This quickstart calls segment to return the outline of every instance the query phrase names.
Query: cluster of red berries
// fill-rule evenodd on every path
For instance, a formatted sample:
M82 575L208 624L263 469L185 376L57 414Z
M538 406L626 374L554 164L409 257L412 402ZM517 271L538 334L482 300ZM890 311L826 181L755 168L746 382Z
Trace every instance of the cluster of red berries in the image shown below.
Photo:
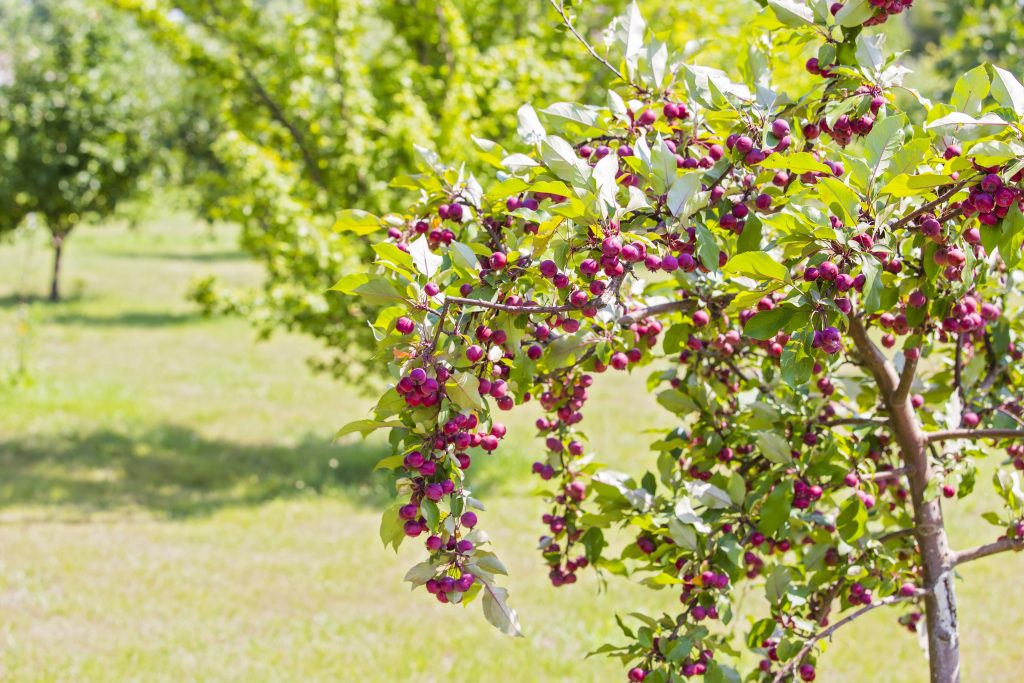
M964 215L968 217L977 215L979 222L985 226L997 226L1016 203L1024 209L1024 195L1020 188L1007 185L997 173L988 173L971 189L968 196L961 205ZM1019 171L1012 177L1011 182L1019 183L1024 177L1024 172Z
M439 366L435 371L436 376L431 378L423 368L414 368L401 378L396 385L395 389L405 400L406 404L412 407L429 407L437 404L445 395L443 384L450 376L449 370Z

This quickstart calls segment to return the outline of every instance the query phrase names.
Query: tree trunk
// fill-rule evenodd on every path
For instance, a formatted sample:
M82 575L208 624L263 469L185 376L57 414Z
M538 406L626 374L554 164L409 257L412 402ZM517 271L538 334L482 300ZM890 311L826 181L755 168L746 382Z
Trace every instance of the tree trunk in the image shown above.
M960 683L958 626L953 577L954 560L944 525L940 501L937 497L925 502L925 490L934 473L929 462L925 435L916 417L908 395L911 376L902 378L869 337L860 320L851 317L850 332L858 349L877 381L880 395L889 413L891 426L907 470L914 513L915 529L923 572L923 587L930 590L925 598L930 674L930 683Z
M54 257L50 291L49 297L49 301L57 303L60 299L60 288L59 284L62 256L63 244L66 234L54 234L52 238L52 243L54 250Z
M960 683L958 626L953 577L953 558L944 524L940 502L937 497L924 501L925 488L934 474L930 465L923 434L908 399L904 399L901 404L890 406L893 427L907 467L915 520L915 533L919 545L921 563L923 570L923 586L932 589L925 597L926 615L931 683Z

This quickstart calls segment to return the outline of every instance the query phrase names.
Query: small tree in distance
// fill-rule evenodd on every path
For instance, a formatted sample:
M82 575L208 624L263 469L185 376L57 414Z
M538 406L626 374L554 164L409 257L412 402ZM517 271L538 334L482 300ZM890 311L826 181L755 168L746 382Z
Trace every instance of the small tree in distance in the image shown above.
M566 4L551 0L562 21L615 79L604 106L558 103L539 114L527 105L518 114L523 153L476 139L497 175L488 185L423 151L423 174L401 179L420 196L408 210L378 217L356 210L342 212L338 226L376 237L374 269L345 277L334 288L377 308L370 320L382 351L391 356L394 382L369 419L349 424L340 434L388 429L394 453L380 464L397 472L398 500L384 513L380 537L395 548L406 538L425 540L426 556L405 577L444 604L481 600L486 618L505 633L519 634L519 622L495 576L506 570L488 546L468 480L474 458L492 458L508 432L495 414L534 400L547 412L536 424L546 449L532 471L552 486L540 547L553 586L570 586L584 569L624 576L669 594L664 612L621 624L625 641L598 649L623 660L629 681L812 681L820 644L847 623L879 607L896 606L901 624L926 633L932 682L958 682L960 668L954 570L978 558L1024 547L1024 498L1018 470L1023 469L1019 297L1024 192L1024 86L999 67L977 66L957 80L950 104L930 103L902 84L905 72L872 28L908 8L912 0L770 1L750 29L751 67L741 83L718 71L686 64L648 30L635 3L607 30L608 50L593 47L576 31ZM654 443L655 467L638 477L608 470L588 453L579 429L589 389L602 373L634 370L657 361L648 386L681 423ZM983 515L995 528L991 540L971 550L950 548L941 500L971 495L986 442L1006 447L993 483L1006 507ZM814 87L789 94L772 89L771 44L805 44ZM763 589L765 614L736 643L731 626L739 590ZM631 538L623 551L611 554L606 536L614 530Z
M4 1L0 6L0 16L3 20L5 61L9 70L0 86L0 233L14 231L29 212L42 216L50 233L54 256L49 298L52 302L60 299L60 275L64 246L72 230L83 220L99 220L108 216L138 189L139 181L152 164L157 150L151 141L154 116L147 102L157 83L144 83L123 36L124 22L79 1L19 3Z

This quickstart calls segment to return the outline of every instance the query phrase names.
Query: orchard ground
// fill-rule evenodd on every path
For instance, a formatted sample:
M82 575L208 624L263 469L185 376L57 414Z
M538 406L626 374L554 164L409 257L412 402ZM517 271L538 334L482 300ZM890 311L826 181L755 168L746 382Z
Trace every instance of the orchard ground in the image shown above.
M400 562L378 542L379 507L389 491L372 466L385 451L382 441L330 443L337 427L365 414L370 402L353 389L308 371L305 361L317 348L305 339L284 335L260 343L244 320L202 319L183 297L190 278L212 272L239 283L255 282L259 268L236 249L232 228L210 229L174 215L130 229L122 225L81 229L72 236L66 253L65 302L55 306L23 296L44 294L51 256L40 231L0 247L0 646L0 680L7 681L572 681L624 681L619 661L583 656L619 633L606 608L675 608L675 591L651 594L612 577L607 594L597 594L592 574L572 588L551 589L534 548L542 510L528 469L540 444L533 438L531 409L509 415L510 434L499 455L477 458L489 504L485 524L511 571L506 582L528 638L511 640L497 634L474 608L469 613L410 594L401 577L415 554L404 546ZM965 681L1018 682L1024 624L1019 591L1024 555L1002 556L966 565L959 586ZM896 611L881 610L841 631L821 669L820 681L918 683L928 678L916 637L896 625ZM645 377L611 373L597 381L585 415L591 442L603 462L632 473L651 455L637 427L666 425L669 417L645 390ZM963 504L946 505L954 544L958 549L994 539L998 532L977 516L990 500L991 460L978 480L983 494Z

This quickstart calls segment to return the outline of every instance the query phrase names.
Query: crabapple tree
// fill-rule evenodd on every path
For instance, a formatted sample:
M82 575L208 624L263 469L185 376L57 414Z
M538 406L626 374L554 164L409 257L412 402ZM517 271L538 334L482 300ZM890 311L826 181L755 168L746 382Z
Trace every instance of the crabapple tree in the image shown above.
M1024 231L1024 87L1006 70L981 65L958 79L949 103L931 103L901 83L907 71L886 50L881 23L909 8L910 0L768 1L753 26L765 32L749 48L783 41L805 46L815 86L801 93L775 89L768 58L741 80L685 61L647 27L635 3L608 28L606 47L588 44L564 4L551 0L558 17L608 72L611 87L604 105L559 103L538 114L528 105L519 110L518 148L474 140L495 169L487 182L422 151L422 173L402 180L418 192L409 208L381 216L346 213L373 240L374 265L344 278L333 288L366 304L379 347L390 359L393 383L368 419L349 424L341 434L388 429L394 453L379 464L396 473L398 500L384 513L380 537L395 548L407 538L425 546L424 557L405 577L439 602L464 605L479 597L487 619L505 633L519 634L519 622L496 578L505 572L481 527L484 506L470 492L474 459L501 457L501 413L533 400L546 412L535 424L543 446L532 471L550 488L539 549L553 586L570 586L586 570L627 577L665 595L664 611L622 626L624 640L597 649L622 660L628 681L812 681L823 641L864 613L892 605L900 622L926 639L933 683L959 681L958 629L953 576L956 566L998 552L1024 549L1024 495L1017 470L1024 469L1019 282ZM629 475L602 467L579 431L591 385L604 374L646 368L659 404L679 419L653 446L650 471ZM996 444L1006 454L993 479L1003 507L983 514L994 527L988 542L974 549L951 549L944 524L942 500L972 495L980 459ZM764 596L763 619L739 618L736 596L749 591Z

